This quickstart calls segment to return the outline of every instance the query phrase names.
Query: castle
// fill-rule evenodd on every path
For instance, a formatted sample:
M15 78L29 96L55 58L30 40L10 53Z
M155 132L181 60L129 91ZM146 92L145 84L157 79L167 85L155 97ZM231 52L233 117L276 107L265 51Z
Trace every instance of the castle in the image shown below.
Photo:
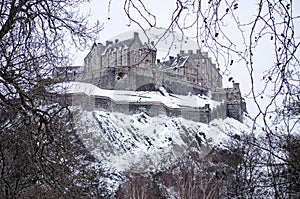
M169 59L162 61L156 58L157 50L153 42L147 43L143 43L139 37L139 33L135 32L132 38L121 41L117 39L114 41L106 41L105 46L101 43L94 43L90 51L84 60L84 65L83 72L79 75L75 72L72 73L77 76L77 81L88 82L102 89L117 90L142 91L158 91L158 88L163 87L170 93L181 95L210 95L213 100L219 101L223 101L226 108L225 113L218 114L214 117L223 117L230 116L242 122L242 113L246 111L245 103L241 95L238 83L234 83L232 88L228 88L224 89L222 85L222 76L219 70L209 57L207 52L202 52L198 50L194 53L191 49L187 52L182 51L176 56L169 56Z

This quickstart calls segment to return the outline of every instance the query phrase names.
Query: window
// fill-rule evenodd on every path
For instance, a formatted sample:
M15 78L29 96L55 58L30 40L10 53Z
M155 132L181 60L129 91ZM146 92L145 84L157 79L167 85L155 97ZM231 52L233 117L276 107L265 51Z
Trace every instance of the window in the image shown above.
M128 52L127 55L127 65L130 65L130 60L131 56L130 58L130 52Z

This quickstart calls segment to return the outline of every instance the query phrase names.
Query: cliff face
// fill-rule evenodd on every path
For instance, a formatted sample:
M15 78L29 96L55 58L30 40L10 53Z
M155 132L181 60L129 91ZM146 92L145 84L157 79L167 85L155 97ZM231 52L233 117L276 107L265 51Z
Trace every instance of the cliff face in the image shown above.
M211 125L186 120L180 117L169 117L165 115L160 115L155 117L151 117L143 112L131 115L115 112L109 112L96 110L94 111L82 111L78 116L77 129L80 137L85 145L96 158L105 164L120 171L141 172L145 172L162 170L177 161L186 151L193 150L202 151L204 156L207 153L206 148L218 141L224 135L221 130L223 125L222 121L215 120Z

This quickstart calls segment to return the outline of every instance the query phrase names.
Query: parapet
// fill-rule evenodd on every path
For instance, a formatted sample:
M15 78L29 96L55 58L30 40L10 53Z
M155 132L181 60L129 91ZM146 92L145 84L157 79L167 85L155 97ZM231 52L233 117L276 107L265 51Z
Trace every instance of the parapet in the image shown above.
M208 52L202 52L201 49L197 49L195 54L193 50L188 50L186 53L184 50L180 50L180 52L177 56L191 55L192 54L197 55L201 55L206 58L210 59L212 59L208 57Z

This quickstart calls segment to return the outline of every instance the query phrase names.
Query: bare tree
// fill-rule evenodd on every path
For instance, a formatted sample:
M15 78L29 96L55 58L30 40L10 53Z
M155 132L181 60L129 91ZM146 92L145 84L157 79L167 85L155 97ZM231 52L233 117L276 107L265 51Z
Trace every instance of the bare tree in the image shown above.
M78 5L85 1L77 0L73 1L65 0L50 1L46 0L33 1L29 0L3 0L0 4L0 110L1 117L0 125L0 198L7 198L24 197L32 190L39 190L33 187L40 187L41 193L47 191L71 197L97 196L101 190L94 184L98 174L96 169L87 170L92 159L84 149L74 132L72 116L67 103L63 103L63 97L59 97L54 88L58 81L51 76L56 67L70 65L70 57L68 49L70 44L80 47L84 47L88 40L93 39L101 28L98 23L91 27L87 22L87 18L80 15L78 11Z
M165 190L162 191L159 187L159 185L157 181L158 174L154 173L146 173L142 174L130 173L126 175L127 179L119 188L116 194L116 198L140 199L153 198L161 199L166 198L165 194Z

